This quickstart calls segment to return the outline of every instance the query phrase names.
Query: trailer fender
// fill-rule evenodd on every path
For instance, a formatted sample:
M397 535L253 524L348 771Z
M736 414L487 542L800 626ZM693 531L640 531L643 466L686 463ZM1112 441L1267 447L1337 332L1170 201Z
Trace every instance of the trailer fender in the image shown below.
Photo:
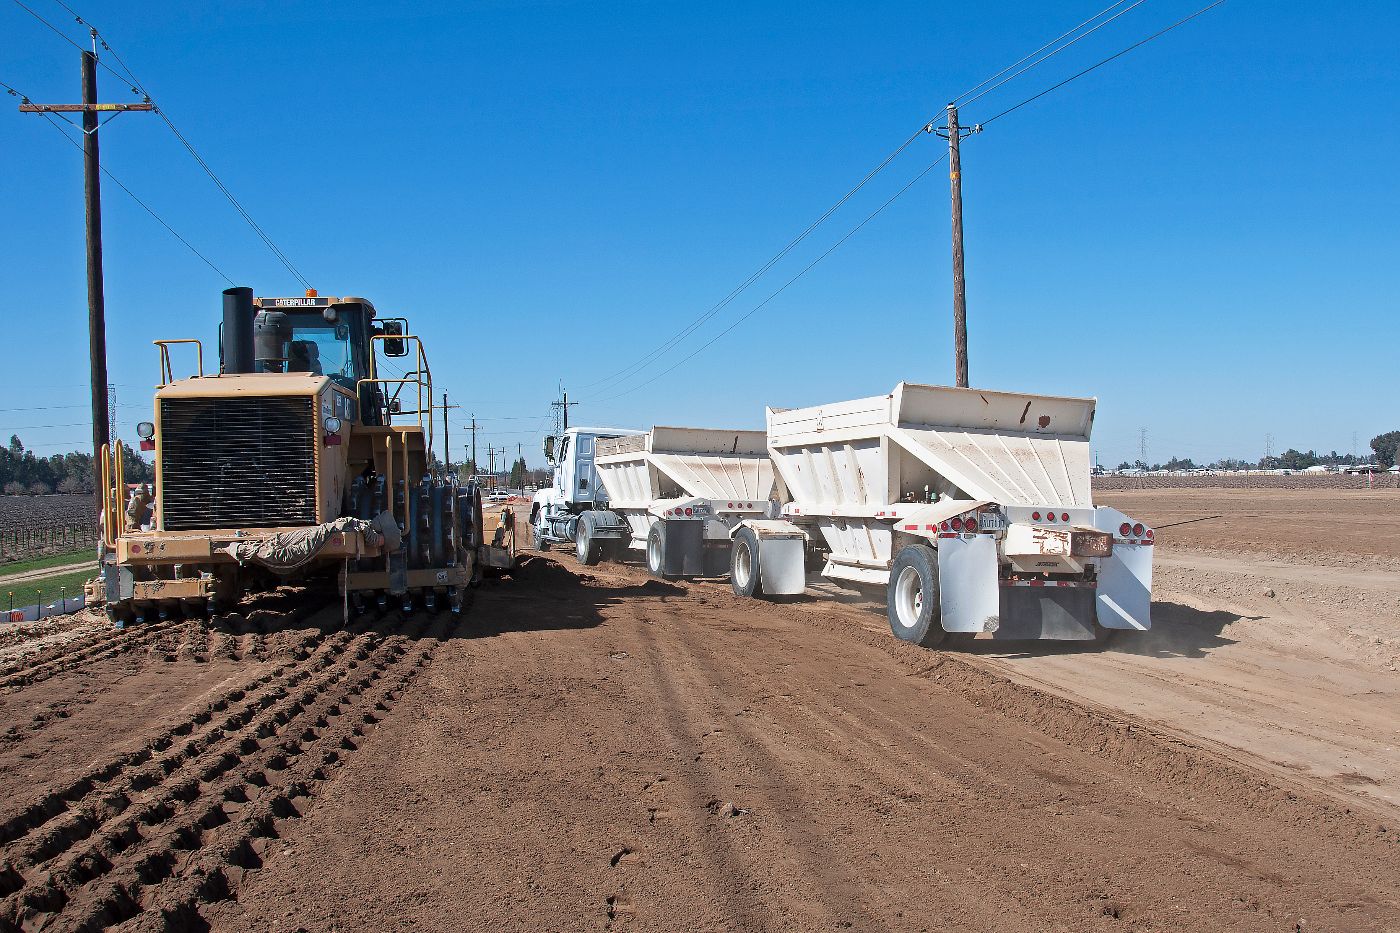
M1149 543L1127 543L1117 532L1125 521L1131 524L1133 519L1112 507L1100 507L1095 510L1094 527L1115 535L1110 557L1100 561L1096 602L1097 620L1103 628L1114 629L1148 630L1151 626L1151 598L1153 545Z
M995 632L999 626L1000 606L997 541L994 536L977 534L942 537L937 548L942 627L948 632Z
M748 529L756 536L758 547L758 568L763 592L767 595L798 595L806 590L806 552L808 536L806 532L791 522L771 519L752 519L743 521L729 530L731 540L743 529Z

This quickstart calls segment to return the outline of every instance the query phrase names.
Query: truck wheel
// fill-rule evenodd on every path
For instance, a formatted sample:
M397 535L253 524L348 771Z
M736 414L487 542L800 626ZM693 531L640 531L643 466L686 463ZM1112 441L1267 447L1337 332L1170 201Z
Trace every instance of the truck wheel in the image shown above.
M594 534L595 526L595 516L591 513L586 512L579 518L575 539L577 560L586 567L596 565L601 559L604 542L595 538Z
M940 598L935 550L924 545L909 545L899 551L892 567L887 594L887 614L892 633L900 639L926 647L938 647L948 636L941 624Z
M732 589L738 596L757 598L762 598L763 594L758 556L760 544L756 533L750 528L741 528L734 536L731 549L730 572Z
M656 521L651 527L648 533L646 549L646 556L648 571L655 578L670 580L677 579L676 575L664 573L665 561L665 543L661 523Z

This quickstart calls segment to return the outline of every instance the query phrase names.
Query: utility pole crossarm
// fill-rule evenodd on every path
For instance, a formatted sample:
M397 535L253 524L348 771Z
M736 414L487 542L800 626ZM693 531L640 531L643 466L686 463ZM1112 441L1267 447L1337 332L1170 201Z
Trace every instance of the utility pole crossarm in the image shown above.
M18 108L21 113L62 113L85 112L152 112L156 108L150 103L142 103L128 104L124 103L106 104L97 103L91 104L58 104L54 105L26 103L21 103Z

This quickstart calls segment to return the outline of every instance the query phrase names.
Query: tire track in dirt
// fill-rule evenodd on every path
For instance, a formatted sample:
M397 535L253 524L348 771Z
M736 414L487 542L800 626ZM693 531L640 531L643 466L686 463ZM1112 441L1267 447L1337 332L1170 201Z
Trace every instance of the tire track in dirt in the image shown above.
M311 634L302 659L275 669L206 708L140 752L108 763L60 793L48 795L27 812L32 823L62 800L64 810L28 828L8 849L0 875L0 890L17 886L0 907L0 926L17 929L56 920L73 929L95 929L132 919L152 929L199 927L198 905L234 896L244 872L261 864L261 853L283 823L298 816L314 793L428 660L451 620L439 616L417 618L407 628L386 619L366 620L322 640ZM174 749L159 759L153 753Z

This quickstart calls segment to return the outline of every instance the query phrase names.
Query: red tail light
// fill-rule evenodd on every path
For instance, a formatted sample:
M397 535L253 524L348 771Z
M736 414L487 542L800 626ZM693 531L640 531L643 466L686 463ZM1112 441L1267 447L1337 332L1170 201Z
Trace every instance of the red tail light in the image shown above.
M686 507L684 511L686 516L692 516L694 510L690 507Z
M1133 525L1132 532L1134 537L1140 537L1144 534L1145 528L1141 523L1136 523Z
M1132 525L1126 522L1121 525L1119 530L1120 536L1125 538L1130 536L1132 532Z
M1053 522L1056 520L1056 516L1054 512L1049 512L1046 517L1049 522Z
M1032 521L1040 521L1042 516L1040 512L1037 511L1032 513Z
M154 451L156 446L154 440L150 439L142 439L140 442L140 449L143 451Z
M1061 520L1065 522L1069 522L1070 518L1067 512L1061 514Z

